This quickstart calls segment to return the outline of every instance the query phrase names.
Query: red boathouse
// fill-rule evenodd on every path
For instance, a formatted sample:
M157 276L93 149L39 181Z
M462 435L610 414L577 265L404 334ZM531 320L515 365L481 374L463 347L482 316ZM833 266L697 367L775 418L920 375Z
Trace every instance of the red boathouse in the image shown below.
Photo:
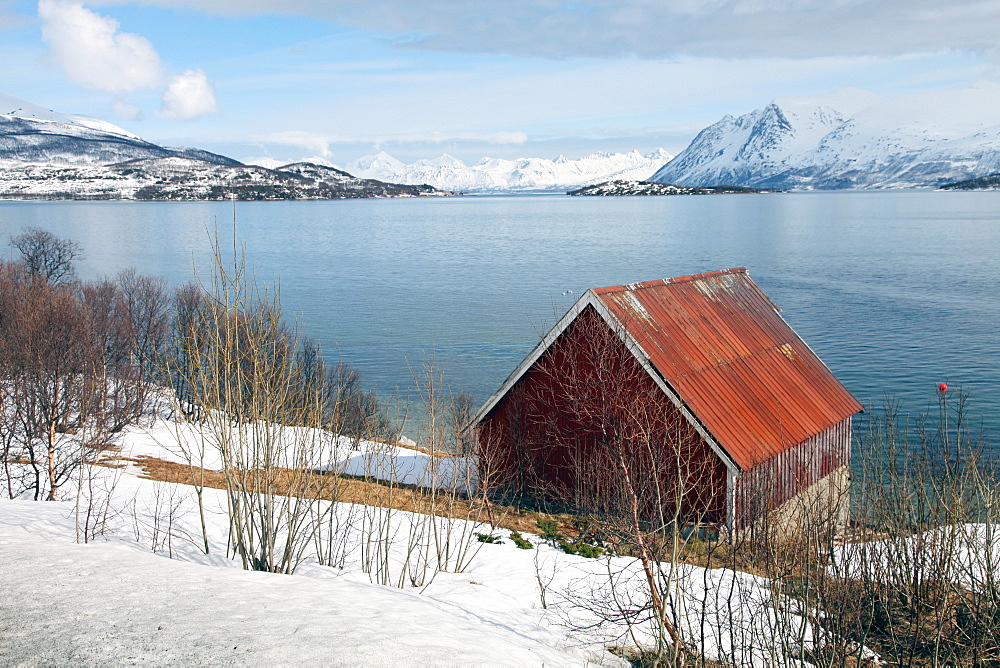
M666 504L674 522L746 527L772 510L791 507L791 500L825 499L845 492L849 478L852 416L863 408L779 314L779 310L741 267L724 271L588 290L475 415L480 448L480 480L494 490L533 496L576 507L598 509L621 502L623 493L642 505L642 513L662 513Z

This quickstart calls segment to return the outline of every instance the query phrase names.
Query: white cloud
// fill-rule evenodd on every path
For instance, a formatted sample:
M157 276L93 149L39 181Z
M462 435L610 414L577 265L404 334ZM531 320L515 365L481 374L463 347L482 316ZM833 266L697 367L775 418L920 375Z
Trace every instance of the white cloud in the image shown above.
M330 138L325 135L302 131L284 131L271 133L253 138L253 141L266 145L270 144L302 148L316 153L327 158L332 157L333 153L330 149Z
M199 70L186 70L183 74L177 75L171 78L163 95L161 109L156 112L158 116L171 120L188 120L218 112L214 90L204 71Z
M144 116L142 109L138 106L124 101L120 99L116 99L112 104L111 109L113 116L118 119L133 121L142 120Z
M100 15L84 7L81 2L70 0L38 0L38 13L42 26L42 38L49 46L51 58L64 70L70 82L92 89L112 93L118 96L112 104L112 112L117 117L132 121L142 118L142 108L124 101L121 96L127 93L161 85L163 74L159 56L149 40L139 35L120 31L120 24L115 19ZM163 94L161 109L155 114L171 120L186 120L217 112L217 106L214 91L204 72L199 69L171 77Z
M119 23L113 19L101 16L83 7L81 3L58 0L39 0L38 13L42 23L42 38L49 46L52 58L65 72L69 81L87 88L121 94L158 85L161 77L160 59L150 42L142 36L119 32Z

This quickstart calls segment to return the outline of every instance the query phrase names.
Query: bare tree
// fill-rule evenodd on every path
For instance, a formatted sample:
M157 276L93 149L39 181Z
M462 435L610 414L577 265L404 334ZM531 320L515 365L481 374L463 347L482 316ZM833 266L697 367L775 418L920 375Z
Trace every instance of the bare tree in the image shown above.
M107 280L81 284L79 292L79 299L88 323L93 347L103 369L101 377L106 403L102 408L103 413L114 421L107 427L113 432L118 432L127 425L137 423L144 412L151 389L152 378L144 377L141 371L140 361L136 353L136 335L123 293L115 283Z
M133 363L144 381L166 385L166 379L160 376L169 333L169 316L170 302L165 279L140 275L133 269L128 269L118 273L117 282L121 295L122 307L130 329Z
M10 243L20 254L25 267L30 275L48 282L59 283L71 278L75 273L74 261L82 257L82 250L78 242L60 238L48 231L41 228L28 228L19 234L10 236Z
M60 486L76 467L77 458L60 447L63 434L78 429L80 422L91 416L80 411L100 405L100 399L91 395L102 390L98 383L103 373L102 364L92 338L88 320L72 292L64 286L34 283L25 296L18 314L16 332L9 331L6 343L17 356L17 362L12 369L11 389L29 460L36 473L35 498L45 495L50 500L58 499ZM43 468L46 475L44 485L38 475Z
M82 284L51 282L31 273L25 265L4 263L0 270L0 441L4 448L4 468L8 495L15 496L31 489L35 498L58 499L62 485L81 467L97 459L114 434L137 419L144 407L147 384L138 374L134 361L135 340L119 288L109 281Z
M13 333L17 331L18 311L25 292L24 282L26 278L22 267L0 260L0 441L5 481L5 490L9 498L15 498L28 488L26 467L22 466L24 436L20 426L13 384L19 362L19 358L14 346L10 345Z

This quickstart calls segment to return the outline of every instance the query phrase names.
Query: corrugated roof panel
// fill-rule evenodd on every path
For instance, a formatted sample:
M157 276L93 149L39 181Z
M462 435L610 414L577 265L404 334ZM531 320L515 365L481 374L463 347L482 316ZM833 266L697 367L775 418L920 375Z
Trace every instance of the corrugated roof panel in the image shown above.
M599 289L593 291L645 353L655 367L720 444L743 469L748 468L822 432L862 409L860 405L780 316L777 307L741 267L736 269Z

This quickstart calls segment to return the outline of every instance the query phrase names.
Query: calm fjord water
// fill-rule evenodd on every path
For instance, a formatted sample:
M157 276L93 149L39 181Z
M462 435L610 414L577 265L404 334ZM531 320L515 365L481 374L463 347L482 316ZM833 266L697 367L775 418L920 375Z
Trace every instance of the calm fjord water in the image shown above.
M895 192L803 193L744 196L597 198L539 196L237 203L237 232L262 277L280 279L283 305L326 350L361 369L368 385L383 392L412 386L411 369L433 355L452 386L485 399L506 377L550 325L588 288L743 266L783 310L783 315L859 400L879 403L887 392L900 398L909 413L926 410L940 381L971 392L973 416L986 422L995 442L1000 431L1000 290L1000 192ZM178 284L190 279L194 263L205 273L210 270L209 230L217 220L223 239L231 239L233 212L231 203L1 202L0 234L36 225L81 242L86 255L79 268L83 279L112 274L129 266Z

